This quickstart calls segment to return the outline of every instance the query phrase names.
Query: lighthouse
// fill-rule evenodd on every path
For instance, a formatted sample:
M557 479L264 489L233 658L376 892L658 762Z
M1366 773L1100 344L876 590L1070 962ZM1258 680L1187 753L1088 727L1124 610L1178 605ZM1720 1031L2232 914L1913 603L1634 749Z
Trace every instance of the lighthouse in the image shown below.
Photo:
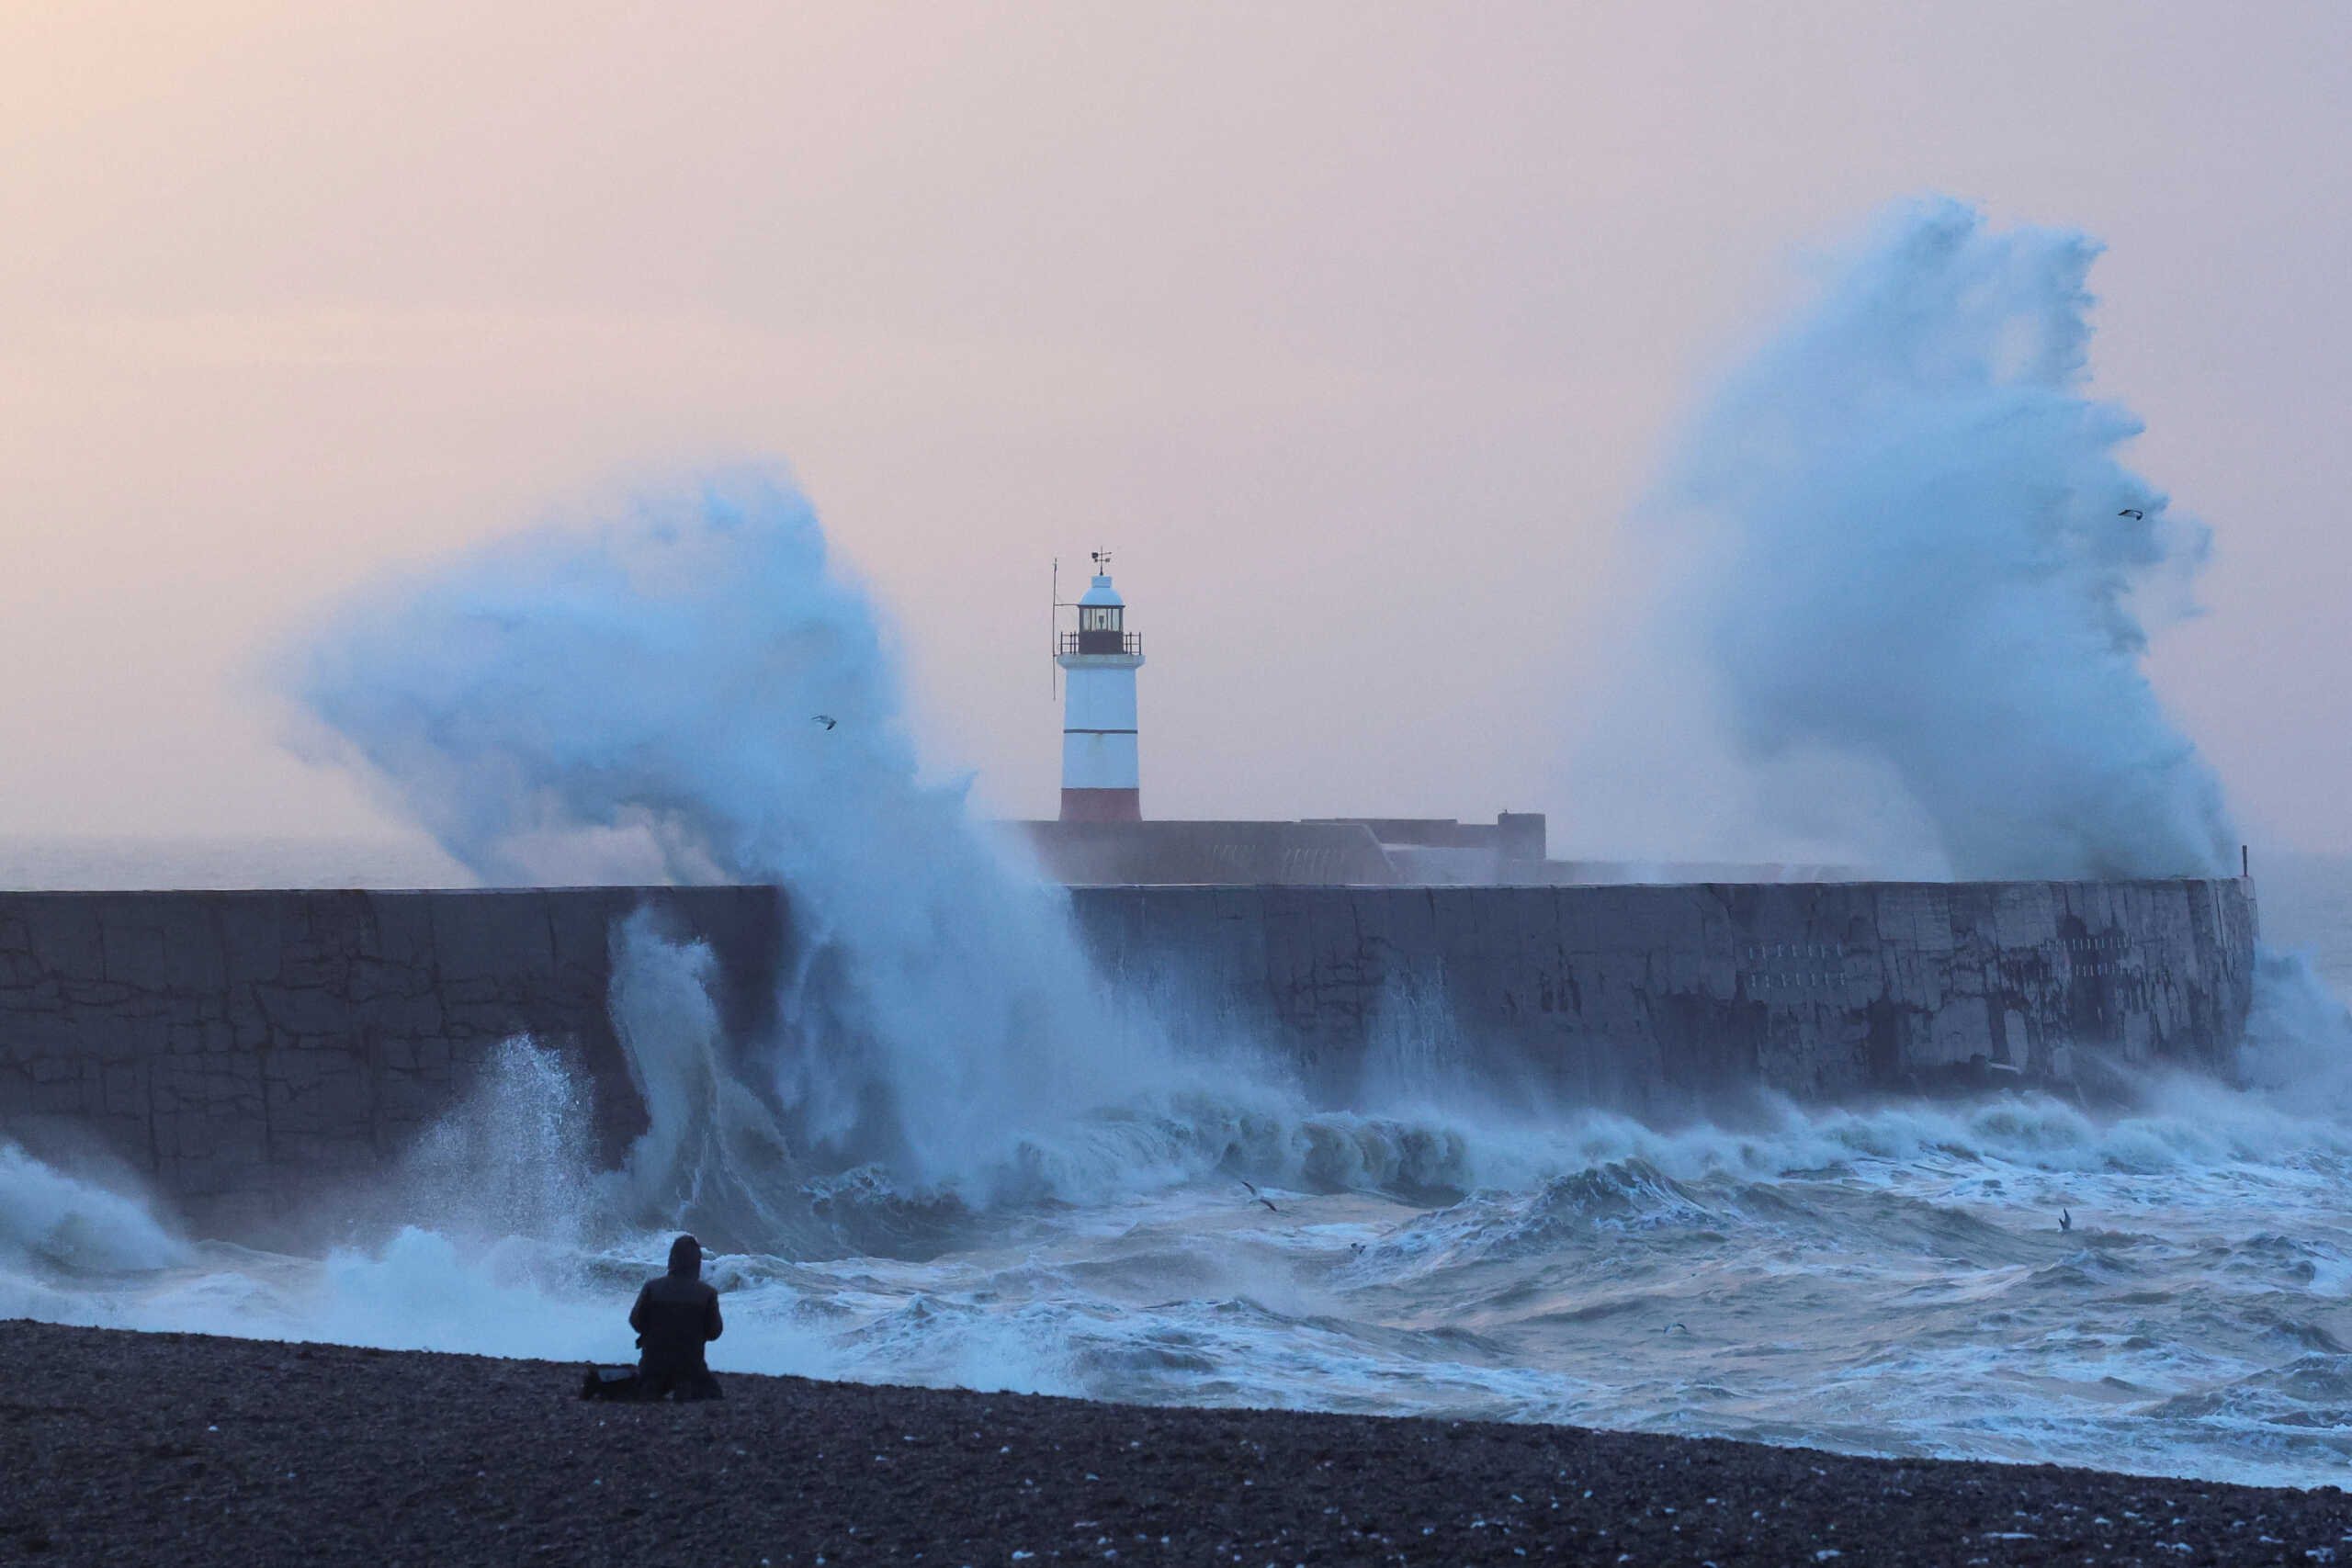
M1060 811L1063 822L1129 822L1140 820L1136 671L1144 662L1138 636L1124 628L1124 601L1113 586L1107 552L1096 551L1091 583L1078 603L1078 629L1056 635L1056 660L1066 676Z

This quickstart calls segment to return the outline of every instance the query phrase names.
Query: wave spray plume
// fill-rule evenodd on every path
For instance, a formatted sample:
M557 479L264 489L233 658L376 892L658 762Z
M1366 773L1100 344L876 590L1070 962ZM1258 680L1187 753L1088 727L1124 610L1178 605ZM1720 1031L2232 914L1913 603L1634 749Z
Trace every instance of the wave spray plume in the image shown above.
M492 883L607 880L774 883L787 889L799 963L773 1058L748 1096L699 989L707 953L668 948L643 920L616 932L615 1018L655 1119L639 1174L674 1195L712 1175L697 1167L717 1142L758 1131L768 1101L792 1176L878 1161L908 1184L986 1184L1023 1157L1024 1140L1129 1095L1150 1043L1106 1016L1056 891L1012 877L967 817L960 790L925 784L902 714L896 669L867 597L831 568L814 512L784 479L751 470L642 499L593 527L552 527L465 557L346 610L296 658L288 678L299 699L459 863Z
M1728 739L1750 762L1810 777L1778 804L1778 816L1819 820L1824 797L1851 804L1890 788L1933 844L1915 858L1962 879L2227 874L2236 842L2212 772L2164 711L2142 668L2147 592L2184 579L2204 558L2205 531L2169 515L2165 498L2116 458L2142 426L2126 410L2086 395L2086 272L2100 247L2075 231L2028 227L1996 232L1969 207L1929 200L1894 208L1817 303L1735 376L1683 437L1660 500L1697 522L1698 563L1662 621L1696 630L1694 652L1720 699Z

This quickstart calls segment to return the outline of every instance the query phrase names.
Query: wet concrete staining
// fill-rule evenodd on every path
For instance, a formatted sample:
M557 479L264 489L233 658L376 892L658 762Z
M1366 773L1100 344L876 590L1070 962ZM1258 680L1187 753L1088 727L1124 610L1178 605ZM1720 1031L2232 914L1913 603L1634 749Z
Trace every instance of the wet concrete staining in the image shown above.
M577 1365L65 1327L0 1322L0 1561L63 1563L956 1563L1515 1562L1985 1564L2352 1562L2352 1501L2337 1491L2279 1491L2042 1467L1855 1459L1739 1443L1527 1426L1268 1412L1132 1407L1059 1399L729 1376L724 1404L645 1406L579 1402Z

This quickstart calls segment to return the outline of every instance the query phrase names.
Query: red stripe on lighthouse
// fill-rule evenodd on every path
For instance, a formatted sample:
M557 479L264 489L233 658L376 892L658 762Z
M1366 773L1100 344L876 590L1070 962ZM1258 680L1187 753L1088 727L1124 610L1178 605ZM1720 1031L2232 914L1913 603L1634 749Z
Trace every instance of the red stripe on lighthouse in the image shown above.
M1066 822L1134 822L1141 820L1139 789L1064 788L1061 792L1059 820Z

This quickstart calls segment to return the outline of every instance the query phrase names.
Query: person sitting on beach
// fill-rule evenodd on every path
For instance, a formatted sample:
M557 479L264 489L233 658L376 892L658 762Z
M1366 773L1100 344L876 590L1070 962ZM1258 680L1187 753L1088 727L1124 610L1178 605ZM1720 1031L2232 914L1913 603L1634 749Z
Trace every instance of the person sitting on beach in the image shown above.
M641 1289L628 1318L640 1347L639 1393L641 1398L657 1400L673 1395L680 1401L723 1398L723 1393L706 1363L705 1346L721 1336L723 1325L716 1288L699 1278L703 1249L694 1235L681 1235L671 1246L667 1275L649 1280Z

